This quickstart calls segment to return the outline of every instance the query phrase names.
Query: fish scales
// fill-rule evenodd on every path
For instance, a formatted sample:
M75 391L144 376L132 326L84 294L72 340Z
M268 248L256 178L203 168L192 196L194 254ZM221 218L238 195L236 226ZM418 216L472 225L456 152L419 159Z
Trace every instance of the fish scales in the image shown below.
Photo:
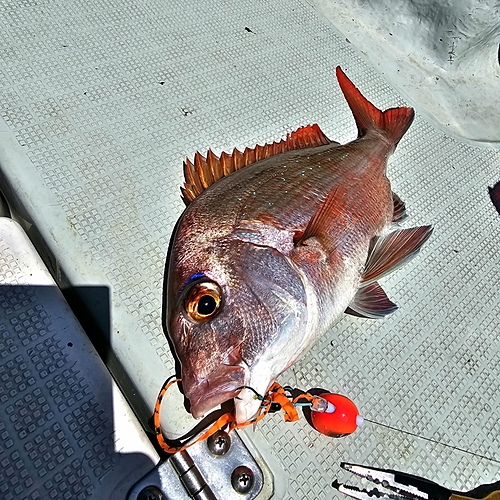
M255 416L260 404L243 385L250 386L262 393L346 311L363 317L380 318L397 309L376 281L415 255L431 233L430 226L390 231L392 224L404 218L404 205L392 192L386 173L387 159L413 120L412 108L396 108L382 112L369 103L338 67L337 78L358 126L358 139L344 145L329 141L316 125L299 129L282 142L233 153L234 162L224 153L219 160L210 150L206 158L197 153L194 164L187 163L184 198L189 204L182 216L173 237L167 287L167 328L181 365L184 390L194 416L199 417L226 400L234 398L237 421L244 422ZM235 165L235 171L223 171L228 164Z
M217 213L225 216L224 220L231 221L236 224L238 220L248 220L257 219L261 213L279 215L279 224L295 230L305 226L326 196L346 173L352 171L353 176L362 176L366 167L366 154L352 146L341 147L328 145L318 148L324 151L304 150L294 151L280 155L279 163L272 157L237 172L213 185L211 190L206 191L200 195L206 204L219 207ZM389 148L388 146L382 149L378 155L381 162ZM204 208L196 216L204 217ZM369 150L368 143L364 148Z

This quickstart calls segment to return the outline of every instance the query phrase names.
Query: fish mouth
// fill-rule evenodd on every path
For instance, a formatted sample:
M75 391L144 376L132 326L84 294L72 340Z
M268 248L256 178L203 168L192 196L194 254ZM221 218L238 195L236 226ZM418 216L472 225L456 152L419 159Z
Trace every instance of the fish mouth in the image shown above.
M191 413L194 418L200 418L215 408L222 403L237 396L245 382L245 369L240 366L227 365L223 364L204 379L198 380L183 376L183 386L186 396L189 400Z

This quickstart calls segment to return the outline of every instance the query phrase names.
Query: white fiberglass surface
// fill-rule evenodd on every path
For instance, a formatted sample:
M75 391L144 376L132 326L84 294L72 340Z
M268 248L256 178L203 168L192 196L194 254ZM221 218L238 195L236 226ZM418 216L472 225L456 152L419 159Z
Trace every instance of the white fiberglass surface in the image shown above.
M500 138L500 95L497 91L500 80L500 7L497 0L448 2L404 0L339 0L310 0L311 4L337 27L351 44L355 45L385 79L393 85L426 115L440 125L447 133L478 142L499 144Z
M400 309L381 322L346 316L279 380L305 390L318 386L350 397L368 421L351 436L336 440L319 434L304 420L286 425L279 414L269 415L249 436L273 470L277 497L332 498L334 477L345 478L338 466L342 460L411 471L460 490L494 479L499 469L499 355L497 339L500 221L486 191L500 176L499 150L462 141L437 121L410 91L400 94L384 76L384 70L360 53L341 28L301 0L241 2L43 0L36 2L0 1L0 165L4 187L33 235L37 232L62 281L78 286L103 285L111 289L110 367L145 426L162 383L175 369L161 326L162 287L165 257L172 229L183 208L180 196L183 158L211 149L216 153L279 139L300 126L317 122L328 137L342 143L356 137L356 126L335 79L335 67L339 64L368 99L381 109L407 104L416 107L416 118L389 163L388 174L395 192L405 201L409 217L403 227L432 224L435 231L417 258L380 283ZM173 432L187 424L180 398L167 399L164 426Z

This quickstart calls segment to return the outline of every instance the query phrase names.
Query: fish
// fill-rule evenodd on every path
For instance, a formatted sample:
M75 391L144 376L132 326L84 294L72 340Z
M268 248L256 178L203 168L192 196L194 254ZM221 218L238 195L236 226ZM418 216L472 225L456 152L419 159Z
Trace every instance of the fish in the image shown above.
M340 88L354 117L358 131L357 139L343 145L328 139L317 124L302 127L279 141L216 156L210 149L205 157L197 152L192 163L188 158L184 164L185 181L181 191L186 207L173 232L167 268L166 328L180 365L183 390L193 417L199 418L232 398L238 424L250 421L259 413L260 402L253 391L263 395L280 374L286 370L346 313L366 318L383 318L397 309L377 281L415 256L433 231L431 225L402 229L397 226L406 216L405 204L392 190L386 174L387 160L413 121L414 109L407 107L392 108L382 112L366 99L338 66L336 74Z

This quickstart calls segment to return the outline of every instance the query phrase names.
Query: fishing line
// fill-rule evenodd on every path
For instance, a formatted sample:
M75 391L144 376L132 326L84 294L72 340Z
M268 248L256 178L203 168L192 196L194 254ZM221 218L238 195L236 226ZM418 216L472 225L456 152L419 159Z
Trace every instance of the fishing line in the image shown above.
M233 428L237 428L243 426L256 422L264 417L271 409L273 405L277 405L285 411L285 421L294 421L286 418L287 413L283 406L285 402L290 404L292 408L295 406L311 406L311 402L303 403L298 402L302 394L300 394L291 402L285 392L286 390L293 391L289 386L282 387L275 383L276 386L281 389L281 398L278 403L278 398L270 396L277 389L271 389L266 399L253 388L249 386L239 386L237 390L247 389L253 392L255 398L268 405L262 407L268 409L254 421L240 425L234 424ZM435 444L478 458L487 460L495 463L500 464L500 460L474 452L446 443L405 430L401 429L366 418L363 421L382 427ZM170 447L165 443L161 432L159 415L161 402L166 391L170 386L176 382L180 382L181 379L174 380L175 376L171 376L164 384L157 399L154 412L154 419L155 429L160 445L164 449L175 452L171 450L178 450ZM187 447L194 443L194 442L184 446ZM216 421L212 427L218 425ZM239 399L237 395L234 399Z
M389 425L374 421L367 418L364 418L365 421L383 427L387 428L391 430L406 434L416 438L420 439L452 449L456 451L462 452L478 458L484 459L500 464L500 460L495 459L487 456L463 449L459 447L438 441L431 438L425 437L418 434L407 431L393 427Z
M257 399L262 400L260 401L264 400L264 397L258 393L255 389L250 386L249 386L244 385L237 388L236 387L236 391L246 389L250 390L256 395ZM237 396L233 399L242 399Z

